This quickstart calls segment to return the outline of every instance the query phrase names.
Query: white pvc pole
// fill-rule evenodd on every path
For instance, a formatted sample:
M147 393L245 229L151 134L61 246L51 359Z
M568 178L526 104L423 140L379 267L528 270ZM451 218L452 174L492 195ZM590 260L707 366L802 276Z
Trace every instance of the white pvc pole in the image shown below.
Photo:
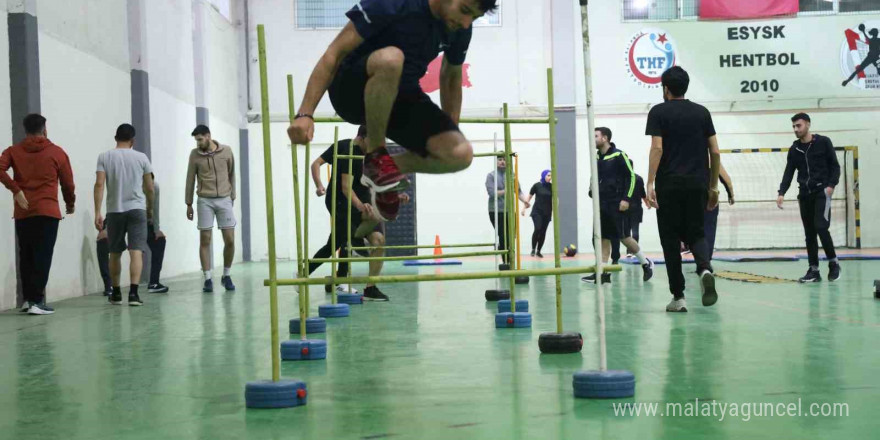
M601 280L605 263L602 259L600 230L601 232L600 211L600 204L598 186L597 156L594 135L594 117L591 64L589 45L589 18L587 0L580 0L581 10L584 71L584 77L587 99L586 103L587 111L588 131L591 177L590 185L593 196L592 200L593 210L593 241L596 264L595 272L597 293L599 325L599 349L600 371L607 371L604 291Z

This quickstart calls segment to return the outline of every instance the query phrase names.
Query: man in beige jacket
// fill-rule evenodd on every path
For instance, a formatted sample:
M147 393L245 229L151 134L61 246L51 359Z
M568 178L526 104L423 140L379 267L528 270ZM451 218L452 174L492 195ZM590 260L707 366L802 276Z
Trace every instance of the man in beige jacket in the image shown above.
M212 272L210 251L215 217L224 241L224 269L221 283L227 291L235 291L235 286L231 279L230 273L235 251L235 228L237 224L234 212L234 203L236 196L235 162L231 148L212 139L209 127L199 124L192 133L198 145L190 154L187 175L185 200L187 207L187 217L191 222L194 216L193 203L193 194L196 178L198 181L197 222L200 233L200 257L204 278L203 292L209 293L213 292Z

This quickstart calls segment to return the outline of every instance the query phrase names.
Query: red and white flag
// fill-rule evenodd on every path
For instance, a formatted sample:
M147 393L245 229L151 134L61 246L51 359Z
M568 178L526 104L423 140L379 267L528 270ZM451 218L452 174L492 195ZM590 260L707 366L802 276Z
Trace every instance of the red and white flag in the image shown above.
M799 11L799 0L700 0L700 7L699 14L700 18L711 19L740 19L755 18L795 14Z

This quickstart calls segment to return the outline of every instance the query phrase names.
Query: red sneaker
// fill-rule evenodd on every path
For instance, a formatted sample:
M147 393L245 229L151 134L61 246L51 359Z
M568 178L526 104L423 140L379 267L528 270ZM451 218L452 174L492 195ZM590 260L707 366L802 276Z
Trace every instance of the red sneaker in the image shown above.
M372 204L377 210L380 218L384 221L395 221L399 213L400 201L398 192L393 192L392 191L381 193L371 192L372 196Z
M385 148L382 148L371 153L366 154L364 158L363 173L361 179L361 183L377 193L384 193L390 191L400 191L406 189L409 183L405 175L401 173L399 169Z

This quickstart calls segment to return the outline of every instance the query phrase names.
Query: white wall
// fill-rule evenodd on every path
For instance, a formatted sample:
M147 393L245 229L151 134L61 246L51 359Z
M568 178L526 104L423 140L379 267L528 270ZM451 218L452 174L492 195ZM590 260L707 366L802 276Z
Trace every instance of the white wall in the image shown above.
M607 126L613 130L616 144L627 151L636 163L637 172L647 177L649 140L644 134L647 110L662 99L660 91L639 85L632 80L627 70L626 48L632 36L644 28L660 28L675 40L677 62L690 72L691 82L688 99L705 104L712 112L720 146L724 148L788 147L794 139L790 129L790 116L799 111L811 113L814 132L829 135L836 145L856 145L860 147L860 188L874 188L880 185L877 175L867 172L880 161L878 146L877 104L880 90L862 90L853 86L841 87L840 49L844 41L844 30L867 20L876 20L876 15L849 15L732 22L680 22L620 23L619 2L609 2L615 5L590 3L591 53L597 126ZM784 67L721 68L719 55L758 53L795 53L801 65ZM866 248L880 246L880 224L866 220L880 215L880 201L861 191L862 245ZM784 26L784 38L765 40L728 40L728 28L741 26ZM654 211L647 211L642 228L643 246L650 250L660 250ZM779 80L780 90L771 93L741 94L740 80ZM590 219L591 206L579 203L579 219ZM579 154L580 175L587 179L589 162ZM589 226L580 233L582 246L589 246ZM586 152L588 139L579 131L579 148ZM580 116L579 130L586 131L586 117ZM767 189L768 198L775 197L776 185ZM732 172L735 188L737 176Z
M102 288L95 255L95 241L94 216L91 189L94 183L96 159L99 153L114 146L113 136L119 123L131 121L130 76L128 71L126 10L124 3L106 1L102 2L65 2L63 7L54 7L45 2L38 2L39 43L42 113L48 120L47 127L50 139L65 149L70 157L75 179L78 211L61 222L55 252L55 258L47 290L47 298L52 301L98 291Z
M77 197L76 213L62 220L47 292L50 301L97 292L102 289L95 253L94 211L92 197L96 159L99 153L114 146L113 135L119 123L131 122L131 86L126 3L113 0L79 0L64 2L38 2L42 112L47 117L49 137L67 151L74 171ZM193 9L191 0L145 1L146 40L145 67L149 73L152 162L161 188L161 225L170 240L162 277L168 277L199 270L199 235L194 224L185 220L184 189L187 160L194 143L190 134L195 124L193 53ZM217 139L230 146L237 156L243 116L238 110L240 97L239 66L243 58L237 43L242 31L210 5L204 9L206 26L207 65L211 72L206 85L212 132ZM13 308L15 299L15 262L13 253L5 253L0 259L0 309ZM8 62L0 64L0 143L10 144ZM0 245L11 250L14 246L14 226L10 220L0 223ZM0 59L8 59L8 34L4 20L0 45ZM214 259L217 266L222 266L222 240L217 232ZM11 197L0 203L0 215L10 218L12 214ZM128 284L128 274L124 269L121 284ZM241 237L237 236L240 262Z
M8 21L4 18L0 24L0 148L4 149L12 143L12 137L9 76L9 64ZM11 251L0 254L0 307L1 311L15 306L16 290L15 254ZM4 188L0 188L0 213L0 249L13 250L15 245L14 237L15 231L12 219L13 213L12 194ZM0 2L0 15L6 18L7 2Z

